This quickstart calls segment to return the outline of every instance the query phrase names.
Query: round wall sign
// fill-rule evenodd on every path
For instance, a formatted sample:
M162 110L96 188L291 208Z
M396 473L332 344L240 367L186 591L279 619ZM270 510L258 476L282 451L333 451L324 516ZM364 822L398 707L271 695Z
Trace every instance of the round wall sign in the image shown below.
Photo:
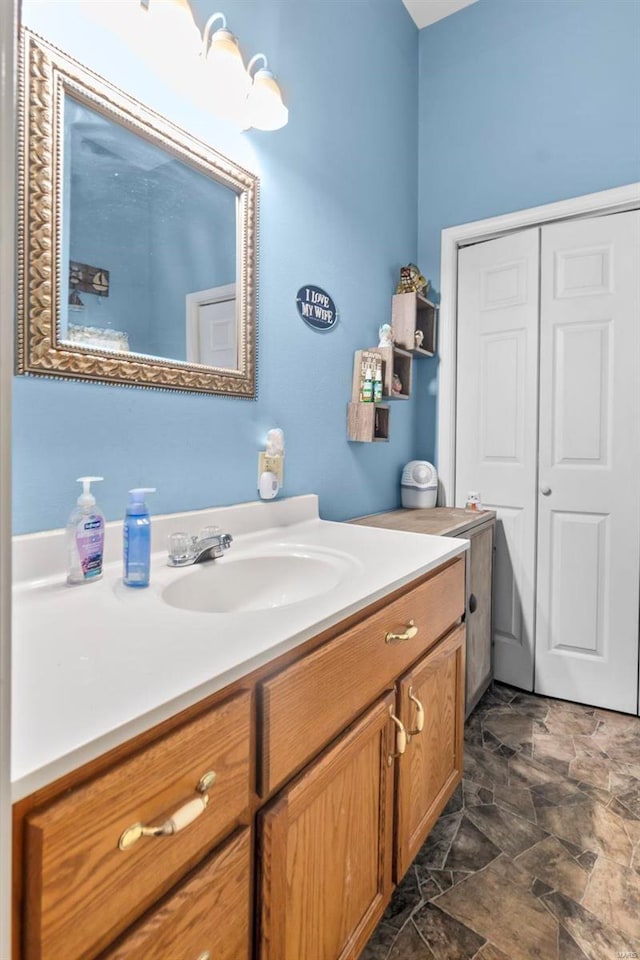
M308 325L315 329L324 331L332 329L337 323L338 315L334 300L324 290L314 285L306 285L297 292L296 303L299 314Z

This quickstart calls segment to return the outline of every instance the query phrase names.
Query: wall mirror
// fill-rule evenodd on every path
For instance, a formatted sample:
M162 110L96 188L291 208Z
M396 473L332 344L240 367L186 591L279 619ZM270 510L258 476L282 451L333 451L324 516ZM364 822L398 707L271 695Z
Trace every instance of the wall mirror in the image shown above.
M258 178L131 98L25 29L22 33L22 58L20 76L21 118L18 372L112 383L255 397Z

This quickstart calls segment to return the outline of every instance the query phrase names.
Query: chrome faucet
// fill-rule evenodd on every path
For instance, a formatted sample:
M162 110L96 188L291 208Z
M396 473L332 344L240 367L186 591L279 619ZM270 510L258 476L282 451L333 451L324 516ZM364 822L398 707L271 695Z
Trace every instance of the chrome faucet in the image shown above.
M203 529L198 536L189 536L185 533L179 533L171 534L169 538L169 547L168 566L179 567L209 561L220 557L230 548L233 538L230 534L221 532L219 527L211 527Z

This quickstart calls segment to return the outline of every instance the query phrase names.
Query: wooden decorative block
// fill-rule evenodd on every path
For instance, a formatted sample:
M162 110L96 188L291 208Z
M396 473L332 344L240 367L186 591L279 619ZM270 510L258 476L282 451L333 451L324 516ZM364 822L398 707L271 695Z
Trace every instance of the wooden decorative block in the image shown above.
M347 406L347 430L348 440L358 442L376 442L389 441L389 406L371 403L351 402Z
M434 356L436 351L436 336L438 309L437 305L417 293L395 294L392 299L392 325L394 342L400 347L418 356ZM422 335L421 343L417 346L416 337L416 331L420 331Z

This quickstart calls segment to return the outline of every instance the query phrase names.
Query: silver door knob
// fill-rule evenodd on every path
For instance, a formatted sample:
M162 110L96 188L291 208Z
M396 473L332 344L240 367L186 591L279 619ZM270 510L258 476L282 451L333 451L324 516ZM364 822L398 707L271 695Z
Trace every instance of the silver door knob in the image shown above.
M550 495L552 491L550 487L548 486L542 486L540 489L541 494L544 496L548 496Z

